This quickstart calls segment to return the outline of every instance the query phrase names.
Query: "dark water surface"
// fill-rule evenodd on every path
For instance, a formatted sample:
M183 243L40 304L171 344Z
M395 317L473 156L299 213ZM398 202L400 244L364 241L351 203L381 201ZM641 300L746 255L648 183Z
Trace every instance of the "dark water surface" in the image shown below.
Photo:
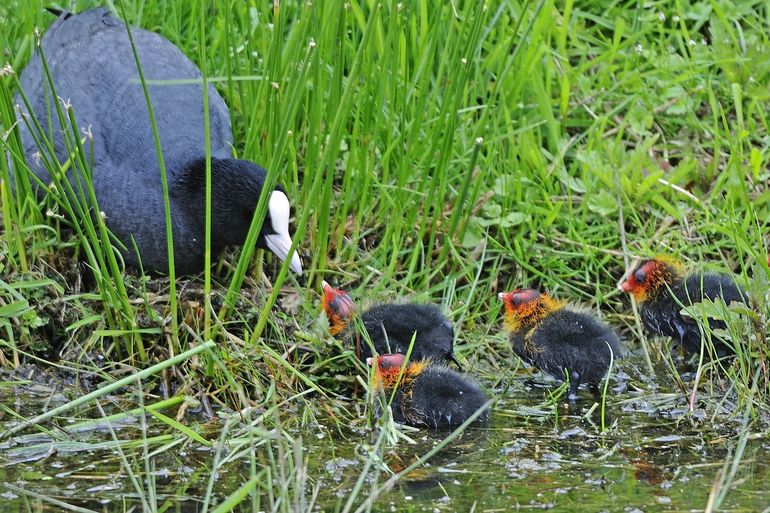
M529 382L529 378L511 377L488 426L470 428L426 464L409 474L375 502L374 511L465 511L488 512L549 509L555 511L704 511L720 477L734 472L719 511L770 511L767 421L750 418L743 430L743 413L729 412L735 405L700 396L692 413L683 393L651 386L643 390L622 376L607 404L607 434L600 434L600 408L585 413L595 404L589 392L582 392L580 402L571 406L547 404L547 389ZM143 511L139 497L122 463L118 445L139 477L139 486L147 493L144 477L151 474L160 511L200 512L215 461L222 462L212 490L218 504L250 478L250 440L235 428L223 447L216 443L225 422L213 421L196 426L189 416L183 422L215 444L209 448L149 416L146 435L142 434L140 418L132 417L111 423L119 441L116 445L105 423L83 427L75 422L85 417L97 418L98 411L73 412L72 430L40 432L0 443L0 512L63 511L66 505L97 511ZM312 511L333 511L342 508L363 469L377 432L327 425L323 407L304 428L287 426L285 434L303 448L297 455L274 447L274 457L306 461L307 479L304 495L282 511L293 511L312 502ZM12 412L29 417L66 401L61 393L45 385L6 382L0 389L0 428L5 429L15 421ZM447 433L408 431L415 444L402 441L385 449L382 460L393 473L401 470L439 443ZM740 431L747 433L746 447L739 465L732 467ZM361 496L390 476L384 471L365 479ZM118 412L121 400L102 401L108 414ZM265 490L254 510L272 510ZM296 420L299 412L286 407L283 417ZM252 510L251 498L244 500L240 510ZM146 436L148 457L144 458L142 437ZM173 418L178 406L164 412Z

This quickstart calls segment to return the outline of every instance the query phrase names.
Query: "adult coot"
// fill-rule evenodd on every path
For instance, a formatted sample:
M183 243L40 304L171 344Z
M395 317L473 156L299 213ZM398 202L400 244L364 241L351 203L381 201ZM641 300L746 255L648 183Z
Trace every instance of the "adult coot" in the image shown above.
M93 137L93 184L100 210L105 215L108 228L128 248L123 252L126 263L135 267L139 265L134 240L144 269L167 273L168 261L162 186L157 154L145 98L125 24L102 7L78 14L62 13L46 32L40 44L54 84L53 94L43 71L40 50L36 51L20 78L21 86L48 138L52 138L57 160L63 163L69 158L54 102L71 104L78 126ZM187 275L204 270L205 159L203 92L200 69L169 41L155 33L132 27L134 42L145 78L153 83L148 85L168 179L176 272ZM266 170L252 162L231 158L232 135L228 108L211 85L208 90L212 168L212 253L216 256L224 247L244 243L266 176ZM292 242L289 230L290 205L284 190L278 185L269 197L269 208L256 244L286 259ZM18 96L23 121L19 124L29 166L44 183L50 183L49 171L42 164L38 147L32 135L27 109ZM297 253L291 255L291 268L299 274L302 269ZM78 179L70 169L68 177L74 187Z

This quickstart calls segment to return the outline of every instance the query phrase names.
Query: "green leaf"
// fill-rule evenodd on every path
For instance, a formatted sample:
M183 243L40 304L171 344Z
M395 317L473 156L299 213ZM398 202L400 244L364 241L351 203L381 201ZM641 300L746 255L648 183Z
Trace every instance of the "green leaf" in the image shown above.
M753 147L751 150L750 160L753 179L757 181L759 178L762 162L762 157L761 153L757 148Z
M157 411L150 409L146 409L146 411L161 421L173 428L183 433L187 436L206 446L210 446L212 444L196 432L176 420L165 415Z
M628 111L627 118L629 122L629 128L632 133L642 136L648 134L650 129L652 126L654 118L650 109L637 103Z
M92 315L84 318L76 322L71 324L65 328L65 332L70 332L82 327L99 321L103 319L103 316L99 315Z
M586 187L584 183L580 178L574 177L568 174L566 170L562 168L558 174L561 181L572 191L579 194L584 194L586 191Z
M464 248L471 248L475 247L483 240L485 231L484 230L484 224L486 221L476 216L472 216L469 220L463 236L462 242L461 243Z
M521 224L527 219L528 215L520 212L511 212L505 216L501 219L500 224L501 228L510 228Z
M507 175L502 175L496 178L493 190L494 190L496 196L500 198L505 198L510 196L514 193L516 186L517 179L513 175L505 174Z
M1 307L0 308L0 317L15 317L20 316L23 312L29 308L29 303L25 300L18 300Z
M594 172L603 169L605 165L601 157L597 151L579 151L577 155L577 159L586 166L589 171Z
M602 216L608 216L615 213L617 210L617 200L613 195L606 191L602 191L587 196L587 205L589 210Z
M501 217L502 213L502 209L501 205L493 201L489 201L482 206L482 212L487 219L497 219Z

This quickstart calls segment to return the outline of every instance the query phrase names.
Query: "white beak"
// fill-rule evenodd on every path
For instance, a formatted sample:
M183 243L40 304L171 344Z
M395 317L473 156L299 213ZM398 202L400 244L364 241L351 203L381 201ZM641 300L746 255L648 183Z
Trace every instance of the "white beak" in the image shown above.
M281 260L286 260L292 241L288 234L272 234L265 237L268 249L278 256ZM293 252L291 258L289 268L297 274L302 274L302 268L301 261L297 253Z
M270 197L268 208L272 226L275 233L265 236L266 244L269 250L285 261L289 255L289 250L292 244L288 223L289 219L290 207L288 199L285 194L279 191L274 191ZM302 268L301 261L297 253L292 253L289 266L291 270L298 274L302 274Z

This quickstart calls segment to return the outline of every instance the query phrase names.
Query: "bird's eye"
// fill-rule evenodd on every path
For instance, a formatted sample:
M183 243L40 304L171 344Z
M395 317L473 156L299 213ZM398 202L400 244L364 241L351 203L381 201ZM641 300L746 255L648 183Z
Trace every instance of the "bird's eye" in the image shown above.
M342 319L348 319L355 313L355 305L347 294L340 291L338 291L338 295L328 301L327 308Z
M644 282L646 278L646 272L642 270L637 270L634 274L634 278L637 283L640 284L644 283Z
M517 306L521 305L522 301L520 297L518 295L514 295L512 298L511 302L513 306Z
M328 302L329 307L332 311L339 312L343 307L344 306L340 296L333 298L329 303Z

